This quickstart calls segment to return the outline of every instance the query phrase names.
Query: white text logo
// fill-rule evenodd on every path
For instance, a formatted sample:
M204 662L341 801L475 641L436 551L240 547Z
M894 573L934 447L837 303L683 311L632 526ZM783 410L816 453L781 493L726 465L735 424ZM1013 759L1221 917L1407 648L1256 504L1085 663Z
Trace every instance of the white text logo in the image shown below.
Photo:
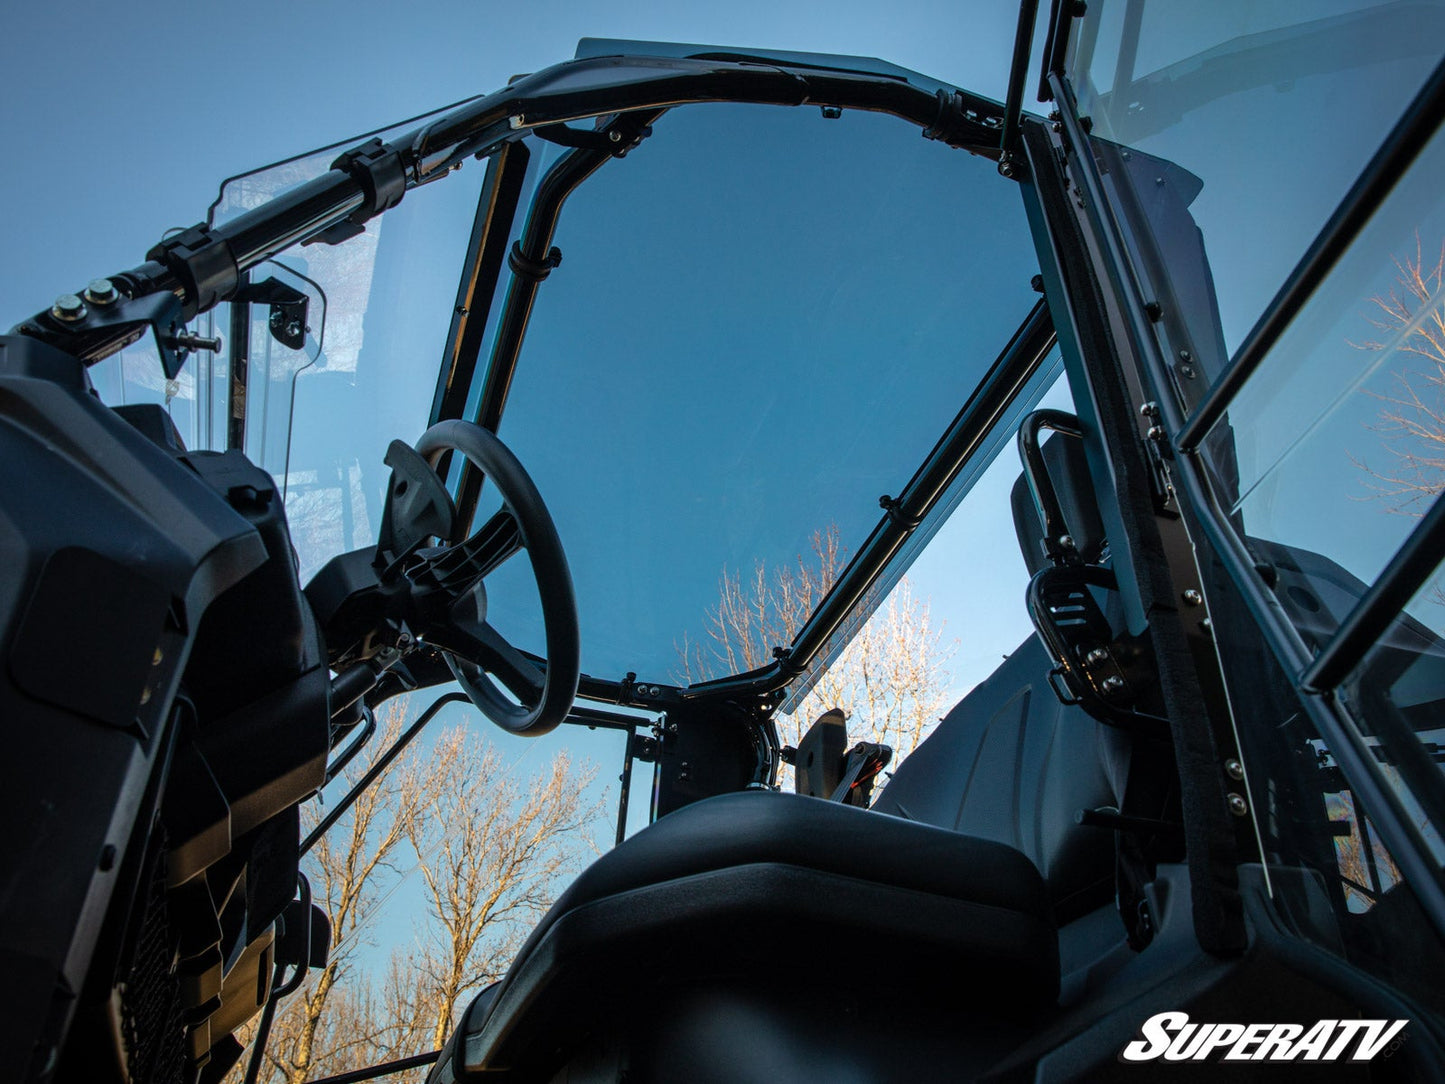
M1208 1060L1272 1062L1283 1061L1369 1061L1384 1051L1392 1052L1404 1040L1400 1033L1409 1021L1375 1019L1321 1020L1312 1025L1264 1023L1193 1023L1186 1012L1161 1012L1148 1019L1141 1028L1142 1038L1126 1044L1119 1057L1126 1062L1146 1062L1161 1058L1167 1061L1204 1061Z

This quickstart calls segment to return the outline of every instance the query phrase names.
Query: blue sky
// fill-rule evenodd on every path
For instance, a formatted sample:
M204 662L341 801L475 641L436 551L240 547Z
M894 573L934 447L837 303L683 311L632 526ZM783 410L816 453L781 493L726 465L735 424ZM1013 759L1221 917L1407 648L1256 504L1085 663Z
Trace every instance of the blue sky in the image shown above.
M152 0L134 6L84 0L68 5L8 4L0 44L5 93L0 98L0 129L8 149L0 189L5 211L0 216L0 319L7 327L99 274L133 266L165 228L200 221L221 178L503 85L512 74L533 71L570 57L582 36L621 37L874 55L1000 98L1004 91L1016 10L1003 3L784 3L744 0L723 4L673 3L657 0L503 3L252 2L244 5Z

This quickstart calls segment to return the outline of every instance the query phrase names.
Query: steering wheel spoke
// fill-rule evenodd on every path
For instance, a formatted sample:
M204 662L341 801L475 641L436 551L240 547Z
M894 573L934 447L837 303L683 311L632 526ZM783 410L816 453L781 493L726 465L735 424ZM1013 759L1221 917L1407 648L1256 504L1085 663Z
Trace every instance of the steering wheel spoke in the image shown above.
M493 483L504 506L462 543L423 555L424 566L412 570L419 580L451 597L450 613L424 632L428 640L443 650L458 682L476 706L496 724L514 733L536 735L553 730L570 712L580 677L580 638L570 572L552 519L534 484L515 457L492 432L471 423L453 419L432 425L415 447L433 466L449 450L462 454ZM482 580L523 549L527 552L541 602L546 661L519 651L487 621ZM519 703L502 694L505 688Z
M444 550L430 560L430 572L439 586L455 593L463 591L478 580L486 577L525 547L516 518L508 508L502 508L467 539Z

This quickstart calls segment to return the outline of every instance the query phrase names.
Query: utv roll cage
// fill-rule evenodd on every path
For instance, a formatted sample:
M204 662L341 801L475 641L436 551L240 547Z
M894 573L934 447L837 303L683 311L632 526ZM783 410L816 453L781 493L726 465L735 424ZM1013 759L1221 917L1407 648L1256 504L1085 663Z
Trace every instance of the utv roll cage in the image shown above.
M377 138L339 153L328 171L222 223L204 222L160 241L140 264L25 320L12 333L92 366L152 333L165 377L176 378L190 353L209 347L186 329L193 318L232 298L285 311L295 298L259 293L251 273L292 245L343 243L416 190L479 158L488 161L432 403L432 424L466 418L492 433L499 428L538 289L558 262L553 237L566 199L595 172L639 146L670 108L699 103L729 102L884 112L919 127L924 137L990 160L1021 190L1039 260L1038 300L904 488L881 497L879 521L795 637L764 667L686 686L583 675L576 692L590 701L684 718L718 710L746 721L752 744L740 754L694 734L689 756L719 755L736 777L725 790L775 784L782 749L772 715L801 699L839 649L869 596L1057 347L1075 396L1079 418L1039 410L1019 430L1019 444L1051 567L1034 577L1028 606L1056 668L1050 678L1060 699L1121 730L1169 736L1177 762L1192 931L1201 949L1220 958L1238 957L1249 943L1238 867L1259 861L1267 890L1271 876L1249 781L1213 610L1188 608L1229 593L1252 621L1299 706L1326 745L1435 933L1445 939L1445 878L1426 827L1445 825L1439 765L1405 724L1383 712L1369 741L1340 690L1434 573L1445 550L1445 501L1436 500L1325 644L1307 645L1235 524L1208 457L1207 441L1282 335L1434 135L1445 109L1445 64L1438 65L1246 339L1202 394L1181 384L1177 367L1199 355L1163 277L1142 273L1104 169L1068 76L1066 56L1085 5L1054 0L1037 91L1056 108L1046 119L1023 111L1038 0L1022 0L1004 105L885 66L853 67L802 54L746 54L690 49L582 57L525 77L386 142ZM1041 431L1084 443L1110 553L1107 574L1079 556L1043 463ZM1117 592L1133 663L1087 654L1063 613L1093 588ZM578 704L568 721L623 730L627 736L617 842L623 841L633 755L662 756L638 737L641 717ZM298 984L315 952L309 924L303 949L292 948L296 971L266 994L260 1044L280 997ZM566 148L536 185L520 229L533 138ZM464 462L455 489L457 522L472 523L483 474ZM445 704L464 698L453 692L437 700L361 782L365 788ZM329 1079L338 1084L431 1063L440 1051ZM361 731L325 771L332 780L376 726L363 700ZM1157 689L1136 698L1118 694L1142 668L1157 673ZM452 680L435 656L418 664L423 685ZM1130 815L1098 809L1092 822L1128 833ZM347 809L348 795L300 845L303 852ZM244 372L245 335L229 335L232 367ZM244 414L227 432L227 449L245 448ZM1386 769L1386 760L1421 805L1412 812ZM1439 1051L1431 1038L1420 1042L1419 1064L1437 1064ZM397 693L382 666L371 689ZM699 796L682 792L662 814Z

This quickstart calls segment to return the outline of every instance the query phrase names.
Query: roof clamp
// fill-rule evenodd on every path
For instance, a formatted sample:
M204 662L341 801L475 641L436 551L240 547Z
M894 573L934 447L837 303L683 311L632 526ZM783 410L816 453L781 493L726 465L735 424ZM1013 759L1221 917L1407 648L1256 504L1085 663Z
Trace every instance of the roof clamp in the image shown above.
M363 202L351 215L317 235L314 240L328 244L338 244L362 232L365 222L397 205L405 195L407 176L401 152L391 149L378 138L374 139L337 157L329 168L347 173L362 188Z
M537 261L524 253L520 241L515 241L508 255L508 263L515 276L521 278L530 279L539 282L547 278L551 271L562 263L562 253L558 247L551 247L545 257Z
M1003 118L1001 114L985 113L971 107L962 91L940 88L936 93L938 108L933 124L922 131L923 138L942 141L952 146L964 146L977 137L979 128L996 132L1002 128Z
M201 223L162 241L147 252L146 259L162 264L180 281L184 291L183 318L187 320L199 312L208 310L220 301L229 297L239 283L240 269L226 239L214 233L207 224Z
M906 514L903 509L904 501L886 494L879 497L878 501L879 507L884 510L889 520L896 526L905 532L911 532L917 528L922 521L922 516Z

